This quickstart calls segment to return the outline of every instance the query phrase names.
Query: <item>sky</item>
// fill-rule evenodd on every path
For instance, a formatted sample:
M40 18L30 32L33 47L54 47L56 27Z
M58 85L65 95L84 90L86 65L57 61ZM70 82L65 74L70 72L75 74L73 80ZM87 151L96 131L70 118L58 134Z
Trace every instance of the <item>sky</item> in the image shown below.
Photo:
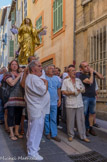
M0 8L2 8L4 6L11 5L12 0L0 0Z

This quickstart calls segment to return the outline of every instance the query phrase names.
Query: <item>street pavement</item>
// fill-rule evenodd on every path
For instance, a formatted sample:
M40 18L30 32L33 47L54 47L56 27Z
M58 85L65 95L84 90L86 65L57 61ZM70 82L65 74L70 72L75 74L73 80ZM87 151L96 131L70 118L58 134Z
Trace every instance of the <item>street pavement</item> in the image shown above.
M66 132L66 127L62 122L61 125L63 125L63 129L58 131L58 133L59 137L63 140L59 143L52 140L48 140L43 136L40 147L40 156L41 154L44 158L45 159L41 162L70 162L74 161L68 156L73 155L75 155L82 154L86 152L95 151L99 153L103 156L107 158L107 121L105 121L97 120L97 122L100 126L100 128L96 129L97 135L96 137L90 135L89 138L91 141L90 143L86 143L82 141L76 136L72 142L68 142ZM9 135L5 132L4 127L4 125L0 125L0 162L11 162L16 161L14 162L24 161L28 161L26 157L27 156L26 143L26 138L24 135L24 139L19 139L16 141L12 141L9 137ZM27 122L25 122L25 132L27 128ZM29 161L33 162L30 160L29 160Z
M12 141L9 137L9 135L5 132L4 127L3 125L0 125L0 156L0 162L11 162L16 161L14 162L26 161L35 161L33 160L27 160L26 155L27 157L26 142L26 138L24 135L24 139L19 139L16 141ZM51 141L47 140L44 136L41 142L40 149L40 156L41 154L44 158L45 159L41 162L71 162L71 160L65 152L59 147ZM26 127L25 130L26 132Z
M87 142L82 141L78 138L78 134L74 139L70 144L72 148L77 150L76 154L77 152L77 154L80 153L78 154L84 153L90 151L95 151L102 155L103 156L107 158L107 121L102 120L98 119L96 121L100 127L100 128L93 127L97 135L98 136L96 136L89 135L88 139L89 138L91 142L89 143L85 143ZM63 133L62 132L61 130L59 133L60 134L65 134L63 136L66 134L66 127L64 123L61 123L61 124L63 127ZM66 139L67 137L62 140L66 141ZM68 143L69 145L69 142Z

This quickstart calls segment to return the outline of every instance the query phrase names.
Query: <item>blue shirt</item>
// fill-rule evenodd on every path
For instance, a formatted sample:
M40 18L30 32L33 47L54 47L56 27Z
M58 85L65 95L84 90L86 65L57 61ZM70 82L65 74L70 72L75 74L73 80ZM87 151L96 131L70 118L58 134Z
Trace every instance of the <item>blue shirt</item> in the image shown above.
M0 84L3 78L4 74L0 74Z
M58 78L57 77L57 76L50 77L46 76L46 80L48 81L48 89L50 96L50 105L57 105L58 95L57 91L59 87L60 88L61 87L61 83L60 83Z

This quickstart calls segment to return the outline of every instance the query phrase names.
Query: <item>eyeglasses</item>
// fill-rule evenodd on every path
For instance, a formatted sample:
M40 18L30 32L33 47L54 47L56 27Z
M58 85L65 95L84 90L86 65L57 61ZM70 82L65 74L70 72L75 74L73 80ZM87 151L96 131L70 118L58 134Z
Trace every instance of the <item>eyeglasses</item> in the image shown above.
M35 66L42 67L42 65L41 65L37 65Z

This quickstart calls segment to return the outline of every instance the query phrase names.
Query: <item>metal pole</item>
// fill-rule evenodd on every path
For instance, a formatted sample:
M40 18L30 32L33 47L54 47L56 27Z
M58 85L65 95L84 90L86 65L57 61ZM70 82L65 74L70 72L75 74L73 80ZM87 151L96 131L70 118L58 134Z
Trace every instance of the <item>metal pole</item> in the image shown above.
M75 66L76 62L76 51L74 50L76 50L75 46L76 47L75 37L76 23L76 0L74 0L74 17L73 30L73 63Z

